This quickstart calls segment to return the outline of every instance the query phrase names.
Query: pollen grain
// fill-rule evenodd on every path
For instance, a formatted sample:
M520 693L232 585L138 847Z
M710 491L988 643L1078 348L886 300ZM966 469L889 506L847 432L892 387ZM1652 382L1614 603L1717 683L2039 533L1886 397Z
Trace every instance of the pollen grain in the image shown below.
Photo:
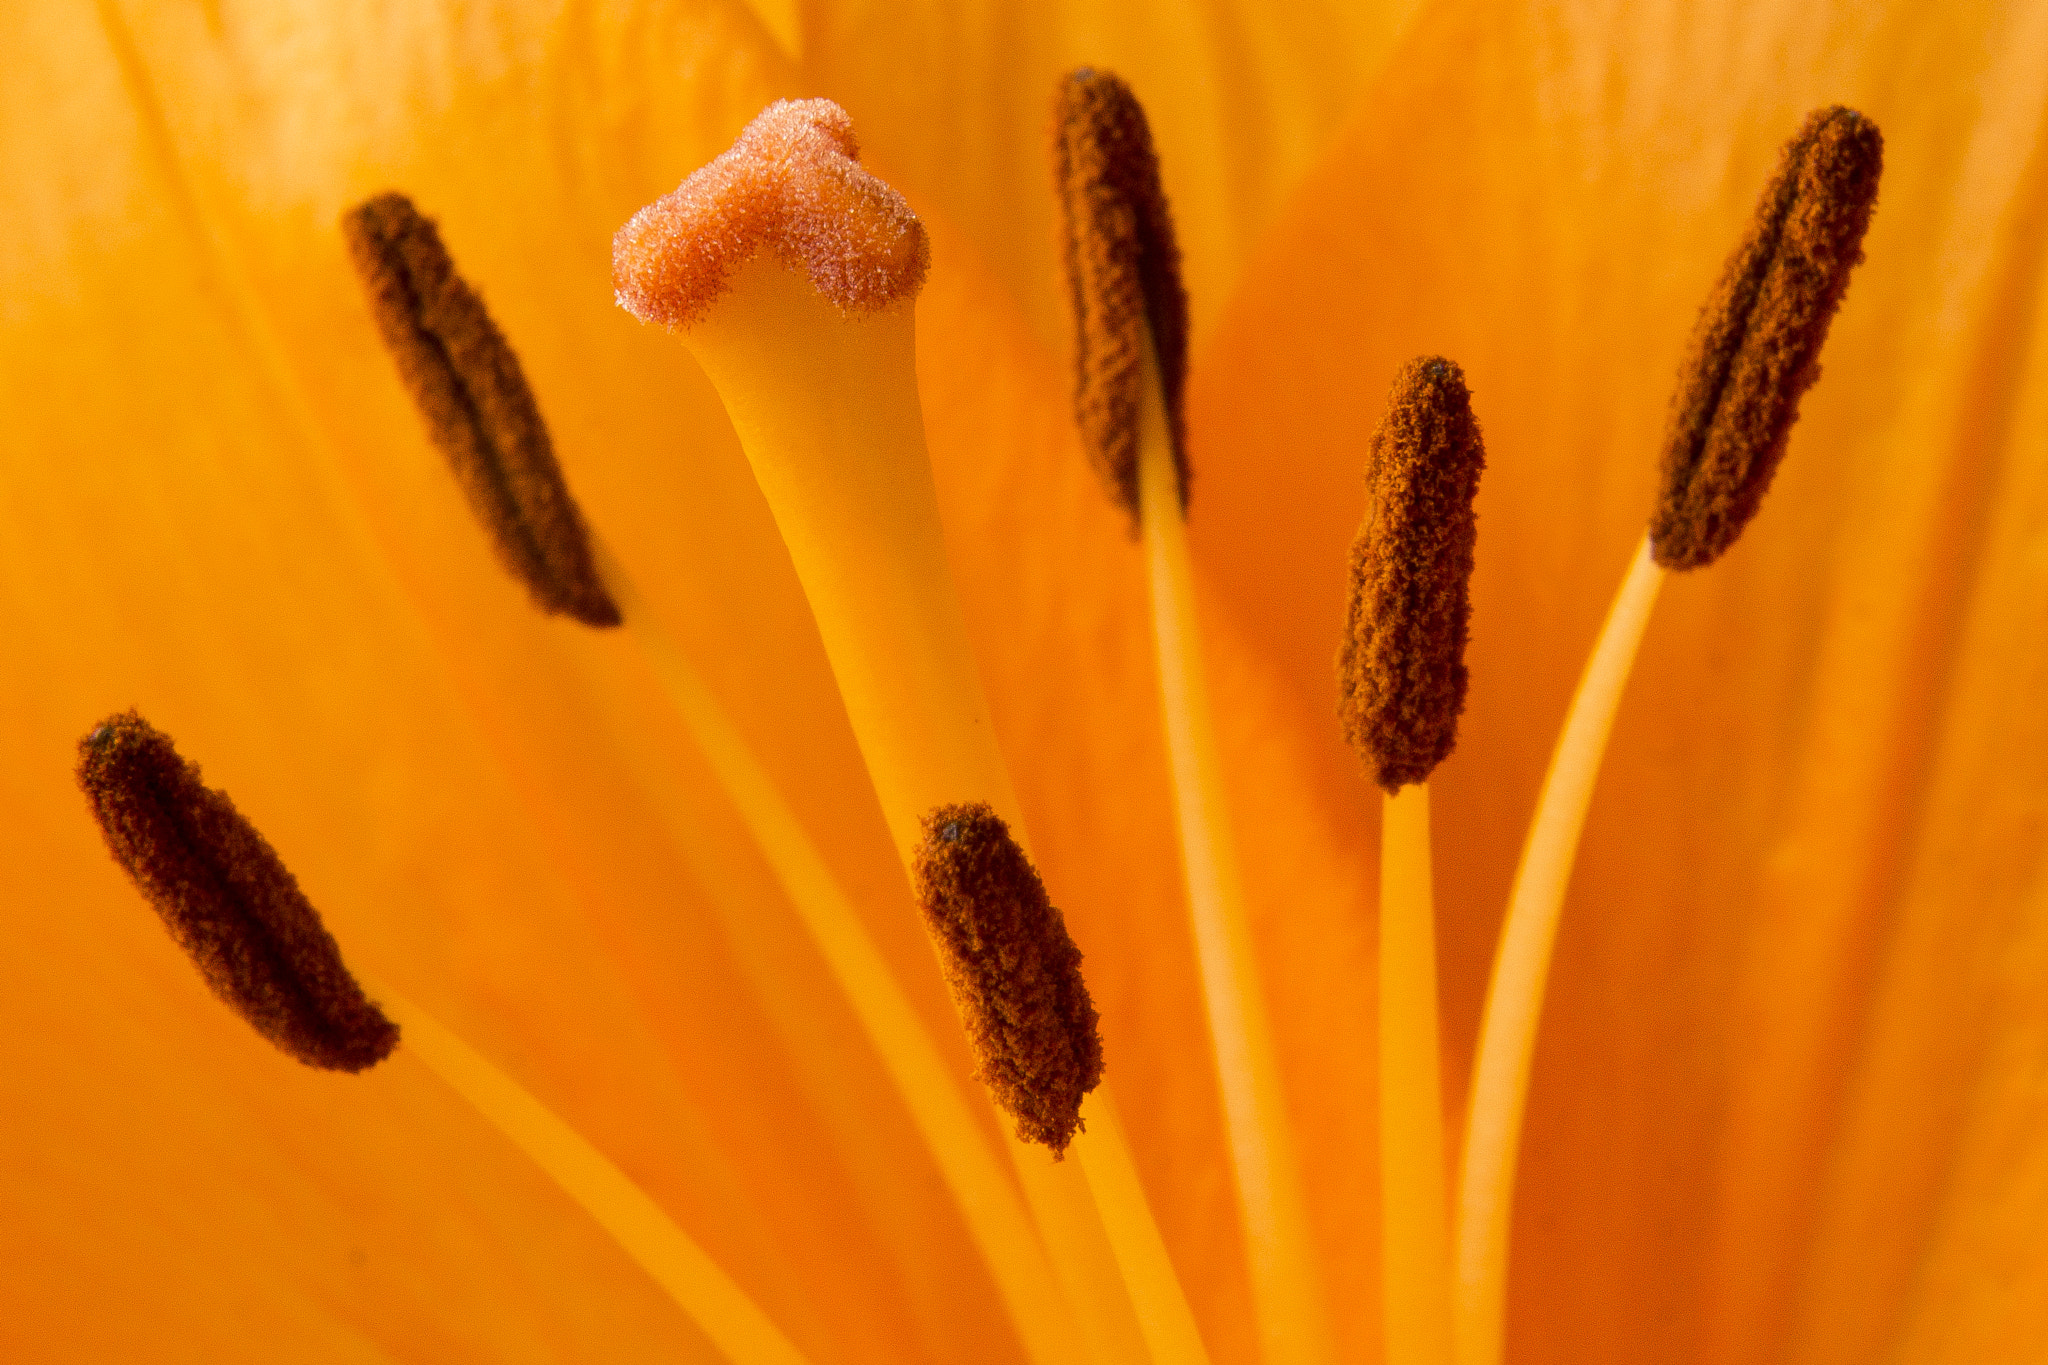
M1077 325L1075 409L1084 445L1117 504L1129 515L1134 535L1140 523L1138 431L1147 327L1166 408L1181 510L1188 506L1190 471L1184 440L1183 393L1187 360L1188 308L1178 250L1148 123L1132 90L1114 74L1082 68L1064 78L1055 103L1053 146L1064 260Z
M1655 562L1665 569L1702 568L1725 552L1756 513L1785 451L1801 397L1819 376L1819 354L1854 267L1862 261L1862 243L1875 203L1882 166L1882 138L1876 124L1856 111L1838 106L1815 111L1784 149L1777 170L1761 196L1754 219L1701 312L1681 370L1662 462L1660 497L1648 528Z
M132 711L108 717L81 740L77 775L110 851L218 996L267 1039L301 1062L325 1069L359 1072L384 1059L398 1043L399 1031L364 994L344 963L337 944L274 850L223 793L203 785L198 767L179 756L170 739Z
M389 192L364 202L343 215L342 227L381 333L436 447L448 461L475 516L483 523L505 568L526 585L537 606L594 627L617 626L622 620L599 575L583 520L562 476L549 434L516 355L476 294L457 273L433 223L403 195Z
M1097 1016L1080 971L1081 955L1030 862L992 807L978 803L936 807L925 816L911 871L916 895L976 1060L976 1074L1016 1122L1019 1138L1044 1144L1058 1157L1081 1128L1080 1102L1103 1078L1103 1058Z
M1469 680L1464 658L1471 612L1469 590L1476 540L1475 496L1485 461L1480 430L1460 367L1446 359L1431 357L1410 361L1395 379L1387 411L1372 439L1366 470L1369 511L1351 550L1349 608L1338 660L1340 718L1348 739L1386 792L1424 780L1453 748Z

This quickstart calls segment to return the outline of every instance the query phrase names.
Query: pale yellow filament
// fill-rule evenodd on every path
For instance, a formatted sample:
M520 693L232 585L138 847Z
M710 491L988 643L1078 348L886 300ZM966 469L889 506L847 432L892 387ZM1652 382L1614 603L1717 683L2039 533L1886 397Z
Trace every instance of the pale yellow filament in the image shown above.
M1499 1365L1504 1347L1506 1277L1516 1163L1535 1041L1558 921L1594 785L1623 691L1665 573L1653 561L1646 536L1615 598L1575 695L1539 799L1537 810L1515 879L1485 1004L1467 1119L1457 1205L1455 1342L1459 1365Z
M899 856L908 867L920 837L919 818L940 804L988 803L1029 846L1014 791L995 739L947 562L915 385L913 319L908 306L861 318L847 318L799 277L764 257L740 272L709 315L685 334L694 355L717 387L780 530L806 594ZM1118 1206L1102 1225L1120 1267L1130 1261L1125 1248L1158 1236L1141 1201ZM1089 1264L1089 1246L1067 1241L1065 1220L1055 1216L1040 1225L1056 1258ZM1088 1161L1088 1147L1122 1141L1114 1127L1078 1134L1070 1151ZM1140 1322L1154 1308L1134 1299Z
M1139 428L1141 524L1150 577L1156 648L1184 869L1204 998L1214 1048L1264 1358L1271 1365L1311 1365L1331 1359L1332 1352L1306 1204L1290 1132L1276 1054L1263 998L1223 795L1224 787L1202 671L1191 565L1163 401L1155 365L1146 364Z
M989 1264L997 1289L1032 1359L1046 1363L1071 1360L1075 1347L1058 1284L1031 1222L935 1044L837 880L738 728L620 567L599 545L602 575L660 684L754 840L845 995L929 1148L977 1246ZM677 820L676 812L658 803L663 819Z
M1045 1230L1045 1242L1058 1250L1052 1264L1090 1359L1100 1365L1145 1365L1147 1345L1122 1270L1105 1229L1105 1221L1084 1173L1084 1162L1079 1151L1073 1160L1055 1161L1044 1148L1009 1135L1007 1146L1039 1227Z
M802 1365L805 1359L745 1293L619 1168L523 1088L418 1007L380 983L369 987L383 1009L401 1028L405 1051L423 1062L526 1155L615 1239L616 1243L663 1288L725 1356L739 1365Z
M1139 1325L1153 1360L1162 1365L1207 1365L1208 1357L1188 1303L1148 1209L1141 1184L1114 1105L1104 1088L1099 1088L1083 1100L1083 1119L1095 1140L1079 1147L1079 1162L1107 1225L1129 1232L1114 1242L1114 1253L1138 1311Z
M1448 1365L1452 1358L1449 1212L1445 1171L1434 935L1429 792L1426 782L1403 787L1383 801L1379 946L1380 1143L1384 1357L1388 1365Z

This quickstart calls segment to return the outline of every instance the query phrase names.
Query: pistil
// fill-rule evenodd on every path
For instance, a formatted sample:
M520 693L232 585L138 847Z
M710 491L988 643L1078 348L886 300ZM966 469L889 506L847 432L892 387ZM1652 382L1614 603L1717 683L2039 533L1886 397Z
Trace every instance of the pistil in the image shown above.
M946 558L914 381L913 319L909 307L849 318L802 277L765 255L739 271L717 309L683 335L717 389L781 531L807 597L898 853L908 867L929 809L966 800L985 800L1014 829L1021 819L1006 767L997 749Z
M615 238L615 276L620 302L644 318L678 327L721 394L805 590L892 837L907 869L914 866L923 816L944 805L985 804L1024 842L1016 799L993 733L946 560L915 386L912 299L923 278L923 231L893 192L858 168L850 126L834 105L814 101L772 106L729 152L629 222ZM1042 1361L1071 1358L1049 1334L1057 1325L1013 1312L1028 1349ZM1081 1176L1012 1150L1028 1192ZM1106 1225L1119 1265L1138 1255L1148 1228ZM1116 1134L1083 1128L1072 1143L1085 1167ZM1041 1231L1057 1236L1058 1220L1041 1218ZM1142 1206L1119 1214L1150 1220Z
M572 516L539 520L574 535L596 594L611 614L570 613L593 627L623 623L842 989L938 1167L1013 1316L1036 1327L1054 1356L1069 1351L1059 1333L1061 1287L1022 1204L943 1058L847 895L755 752L700 673L604 544ZM359 206L343 219L383 334L435 444L442 449L505 568L527 584L537 605L549 610L556 593L548 583L533 581L522 506L575 509L576 503L553 459L525 461L523 480L507 480L494 473L500 447L552 450L536 398L527 390L517 355L458 273L433 228L404 197L390 193ZM451 382L460 392L495 384L520 390L493 406L526 415L506 441L472 429L479 403L448 401ZM492 1097L502 1088L460 1060L475 1055L456 1047L451 1081ZM697 835L673 801L655 797L655 810L687 849ZM593 1149L590 1159L565 1157L575 1178L597 1190L609 1186L591 1163L604 1161ZM430 295L455 301L423 310L413 278L434 282ZM509 486L524 490L515 503L476 494ZM387 239L410 243L406 258L393 264ZM570 1148L544 1135L532 1139L558 1154ZM452 329L469 342L454 346L436 339ZM646 1227L645 1219L622 1213L623 1226ZM466 367L445 363L451 355L472 357Z

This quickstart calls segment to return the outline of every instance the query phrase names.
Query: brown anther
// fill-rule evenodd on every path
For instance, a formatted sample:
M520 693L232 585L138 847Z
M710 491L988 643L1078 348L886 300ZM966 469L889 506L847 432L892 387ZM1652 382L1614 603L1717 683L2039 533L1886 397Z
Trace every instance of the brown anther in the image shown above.
M111 852L219 997L273 1044L308 1065L357 1073L384 1059L397 1046L399 1031L365 996L345 965L335 941L272 848L224 794L202 785L198 767L182 759L167 737L132 711L108 717L81 740L77 776Z
M1063 79L1056 99L1053 144L1066 271L1076 319L1076 416L1089 457L1137 531L1139 521L1138 423L1148 327L1173 446L1181 511L1188 509L1190 471L1185 449L1182 397L1187 359L1187 301L1180 274L1180 258L1147 120L1134 94L1116 75L1082 68Z
M1369 511L1350 552L1350 607L1338 658L1339 714L1347 738L1387 793L1424 780L1453 749L1467 688L1466 647L1470 615L1469 586L1476 540L1475 497L1485 461L1481 435L1460 368L1448 360L1432 357L1410 361L1395 379L1387 411L1372 439L1366 472Z
M871 314L916 296L929 268L929 243L923 226L898 192L860 165L850 117L829 99L774 102L746 127L731 148L687 177L676 190L638 211L613 237L613 279L618 305L643 320L679 330L702 318L739 269L765 249L848 315Z
M1099 1083L1104 1067L1097 1015L1080 972L1081 955L1028 859L991 807L979 803L937 807L925 816L912 870L915 892L976 1061L976 1075L1016 1121L1019 1138L1045 1144L1059 1157L1081 1126L1081 1098Z
M485 525L504 567L526 584L537 606L595 627L617 626L622 620L596 569L584 523L560 471L545 424L515 354L474 291L458 276L433 224L403 195L387 192L345 213L341 224L380 330L434 442L450 464L475 516Z
M1838 106L1816 111L1784 149L1776 172L1762 194L1754 220L1701 312L1680 374L1661 471L1662 489L1649 526L1654 559L1666 569L1701 568L1726 551L1754 515L1784 454L1801 395L1819 378L1819 354L1861 249L1877 194L1882 164L1882 138L1875 124L1856 111Z

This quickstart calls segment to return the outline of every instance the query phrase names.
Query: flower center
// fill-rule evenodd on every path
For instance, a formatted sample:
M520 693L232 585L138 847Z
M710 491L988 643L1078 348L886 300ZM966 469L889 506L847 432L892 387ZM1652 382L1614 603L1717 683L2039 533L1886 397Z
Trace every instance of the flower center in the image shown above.
M583 523L518 360L424 218L400 195L379 196L348 214L342 225L397 368L501 559L543 609L634 637L821 952L927 1143L1033 1361L1207 1358L1122 1132L1078 950L1034 867L947 565L914 378L912 304L930 263L925 231L899 195L860 166L850 124L836 105L807 101L772 105L727 152L621 227L613 244L618 302L680 333L719 391L801 579L873 783L991 1097L1017 1124L1000 1157L825 860L690 661ZM1379 1028L1385 1344L1395 1365L1496 1365L1500 1357L1513 1178L1531 1056L1558 918L1603 748L1665 571L1709 564L1753 516L1785 445L1873 207L1882 144L1868 119L1840 109L1817 112L1793 142L1697 331L1675 404L1660 501L1574 698L1517 874L1481 1027L1454 1219L1445 1193L1427 776L1451 751L1468 681L1463 661L1482 448L1461 371L1435 357L1402 371L1367 466L1371 508L1353 553L1351 601L1340 658L1340 723L1383 789ZM1081 70L1058 91L1054 156L1077 327L1076 416L1092 458L1143 543L1185 884L1264 1359L1329 1361L1334 1344L1240 880L1203 667L1187 521L1190 462L1180 402L1186 365L1186 306L1162 177L1138 101L1115 76ZM132 713L106 719L81 740L80 779L112 850L216 992L271 1041L310 1065L360 1071L393 1051L399 1028L367 998L277 854L161 735ZM416 1006L390 997L413 1050L569 1191L736 1360L800 1360L774 1324L604 1156Z

